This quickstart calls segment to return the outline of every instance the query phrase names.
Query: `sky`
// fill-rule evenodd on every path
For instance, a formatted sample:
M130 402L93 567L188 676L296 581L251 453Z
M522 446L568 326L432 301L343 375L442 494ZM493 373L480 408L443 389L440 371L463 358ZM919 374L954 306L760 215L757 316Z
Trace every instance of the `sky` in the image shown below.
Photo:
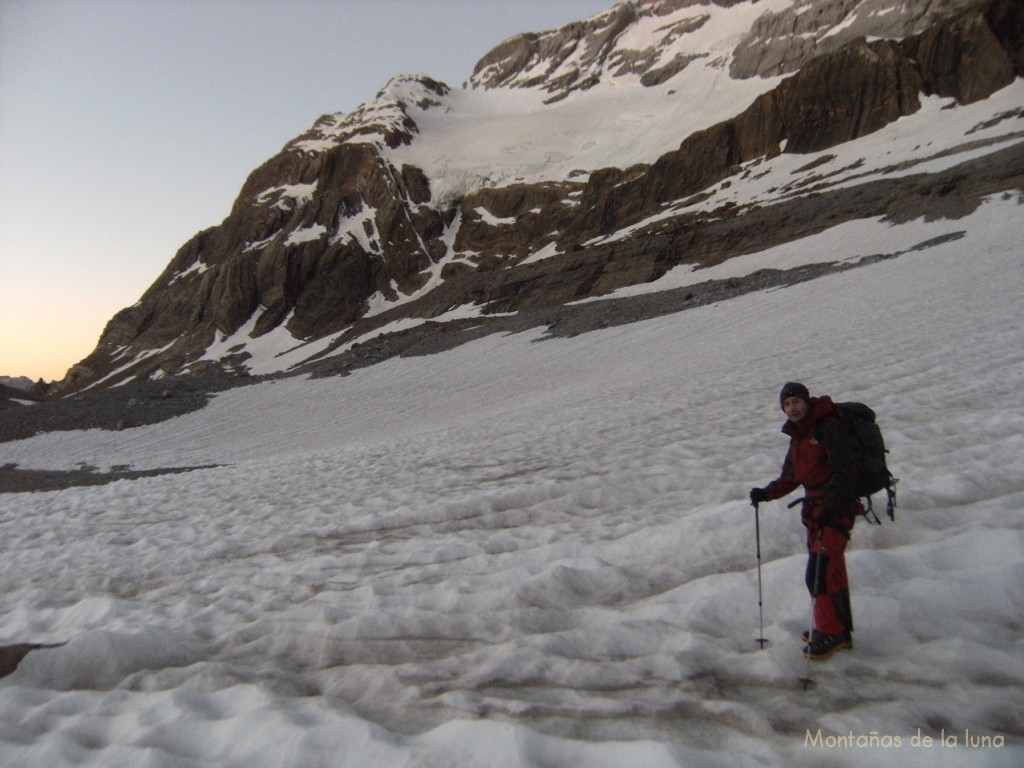
M477 61L502 41L521 32L549 30L609 9L616 0L187 0L0 0L0 374L56 380L93 350L107 321L119 310L135 303L190 236L225 219L248 174L326 113L347 112L368 101L395 75L421 72L456 87L469 78Z

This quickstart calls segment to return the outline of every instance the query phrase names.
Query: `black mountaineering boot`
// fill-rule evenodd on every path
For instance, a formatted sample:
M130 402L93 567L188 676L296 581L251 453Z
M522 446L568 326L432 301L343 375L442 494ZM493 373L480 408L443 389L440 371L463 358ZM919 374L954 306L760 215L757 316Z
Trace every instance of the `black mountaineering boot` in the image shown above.
M809 642L811 637L811 633L806 630L801 634L801 639L805 644ZM845 649L852 649L852 633L848 632L844 634L848 643ZM817 634L821 634L816 631L814 632Z
M852 649L852 636L848 633L830 635L815 631L809 643L804 650L804 656L811 660L825 660L841 649Z

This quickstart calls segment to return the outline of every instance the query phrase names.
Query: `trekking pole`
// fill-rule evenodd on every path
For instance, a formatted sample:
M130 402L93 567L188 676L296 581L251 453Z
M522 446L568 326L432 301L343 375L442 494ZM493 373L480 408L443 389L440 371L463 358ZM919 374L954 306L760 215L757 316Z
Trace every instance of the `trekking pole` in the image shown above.
M804 691L815 684L814 679L810 677L810 646L814 639L814 614L815 598L819 592L820 584L824 529L819 529L817 536L818 550L815 554L815 573L813 581L813 588L811 598L811 614L810 627L808 633L808 646L805 652L806 660L805 676L799 679L803 686Z
M764 637L763 606L763 598L761 560L760 534L759 521L759 507L757 502L752 502L755 510L755 527L756 549L758 580L758 596L759 616L760 634L757 640L761 649L764 649L765 645L768 641Z

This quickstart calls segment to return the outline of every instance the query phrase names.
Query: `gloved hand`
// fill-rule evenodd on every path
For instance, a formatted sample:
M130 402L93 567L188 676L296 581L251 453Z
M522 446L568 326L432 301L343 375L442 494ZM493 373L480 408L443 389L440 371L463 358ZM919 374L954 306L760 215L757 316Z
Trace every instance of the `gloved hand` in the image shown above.
M769 500L766 493L765 489L756 487L751 490L749 495L752 505L757 506L762 502L765 502Z

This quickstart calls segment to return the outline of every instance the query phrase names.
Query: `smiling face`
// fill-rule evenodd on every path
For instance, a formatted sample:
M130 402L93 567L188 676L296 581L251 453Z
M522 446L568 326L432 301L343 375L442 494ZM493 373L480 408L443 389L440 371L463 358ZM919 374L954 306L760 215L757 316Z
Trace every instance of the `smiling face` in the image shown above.
M785 399L782 404L783 411L791 422L798 424L805 420L809 411L809 403L801 397L795 396L790 396Z

